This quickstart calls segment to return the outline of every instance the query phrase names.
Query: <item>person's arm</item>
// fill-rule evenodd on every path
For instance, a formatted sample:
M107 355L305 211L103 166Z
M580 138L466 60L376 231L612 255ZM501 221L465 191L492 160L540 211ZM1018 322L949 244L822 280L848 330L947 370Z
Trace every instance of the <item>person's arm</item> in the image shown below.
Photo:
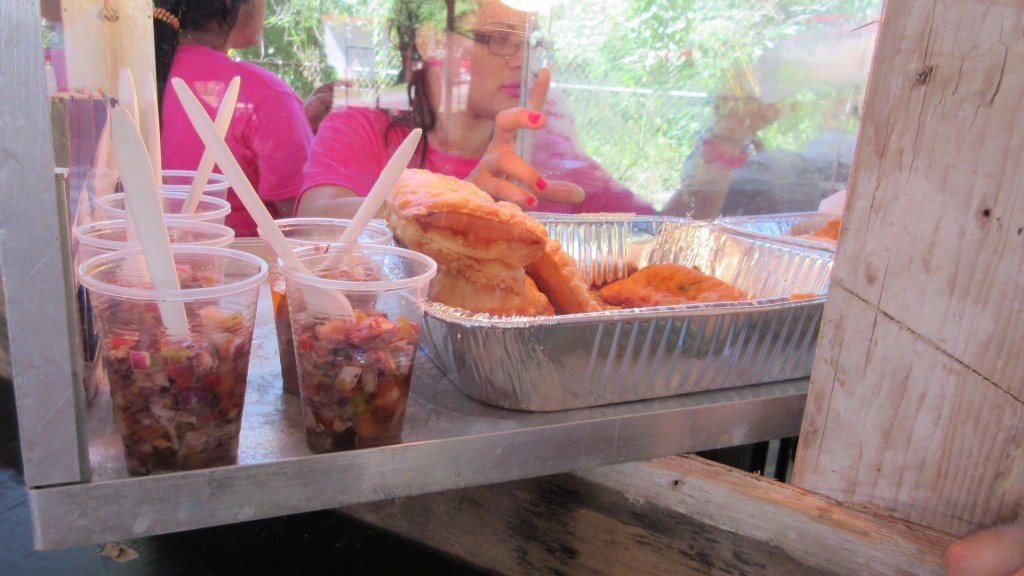
M316 134L320 124L333 108L334 94L335 88L346 85L344 81L338 80L333 80L322 85L316 89L304 103L304 111L311 129L314 134Z
M289 217L292 215L295 208L295 199L286 199L288 200L273 201L272 203L282 217Z
M776 121L781 111L779 103L764 103L751 96L735 97L719 96L714 106L716 119L706 136L699 141L692 157L692 167L684 177L680 187L662 209L662 214L687 215L695 219L713 219L720 215L726 199L733 172L744 165L748 156L748 150L759 147L758 131Z
M364 199L349 188L336 185L318 185L310 188L301 195L295 211L295 217L311 217L352 218Z
M744 144L728 138L723 138L712 133L700 142L692 160L692 168L680 187L665 204L660 213L668 215L687 216L696 219L714 219L721 213L732 177L733 171L743 166L747 158Z

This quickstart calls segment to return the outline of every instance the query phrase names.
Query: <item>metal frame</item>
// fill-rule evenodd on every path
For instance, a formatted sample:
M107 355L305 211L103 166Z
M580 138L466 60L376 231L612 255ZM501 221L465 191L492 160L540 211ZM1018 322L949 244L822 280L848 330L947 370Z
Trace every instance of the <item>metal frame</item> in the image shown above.
M66 201L54 186L54 166L49 103L46 90L43 53L39 37L41 22L38 0L6 0L0 4L0 52L4 53L0 84L0 114L5 135L0 141L0 222L0 267L2 271L14 383L26 486L38 486L88 481L89 469L83 426L85 409L83 395L76 383L81 381L81 348L70 263Z
M5 136L0 141L0 250L21 445L37 548L44 549L141 536L336 507L342 505L511 480L795 435L799 430L808 384L807 379L616 405L551 413L516 412L485 406L462 395L424 358L410 403L402 445L312 456L305 447L297 398L282 395L269 297L265 288L247 394L243 439L239 465L137 478L127 476L105 389L86 409L82 384L83 362L71 264L66 198L54 185L55 167L50 113L39 34L41 22L37 0L5 0L0 3L0 50L4 55L0 72L0 111Z

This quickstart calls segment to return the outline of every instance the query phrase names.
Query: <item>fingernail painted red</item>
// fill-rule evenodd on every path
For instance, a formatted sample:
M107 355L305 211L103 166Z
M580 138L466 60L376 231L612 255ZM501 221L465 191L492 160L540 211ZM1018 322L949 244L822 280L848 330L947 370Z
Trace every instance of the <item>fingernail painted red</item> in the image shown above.
M526 202L529 207L534 207L536 206L538 202L537 198L531 196L531 197L527 198Z
M538 178L535 185L538 190L545 190L548 185L548 184L542 177L538 177Z
M538 112L531 112L528 117L528 121L532 124L537 124L540 120L542 115Z

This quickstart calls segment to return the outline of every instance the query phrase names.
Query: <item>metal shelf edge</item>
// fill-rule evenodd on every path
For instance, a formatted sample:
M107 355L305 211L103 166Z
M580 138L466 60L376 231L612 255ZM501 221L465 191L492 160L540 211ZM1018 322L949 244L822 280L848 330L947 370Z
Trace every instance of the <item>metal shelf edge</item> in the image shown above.
M798 435L806 396L806 380L761 385L766 393L753 398L684 406L672 409L401 444L391 446L170 474L32 489L28 489L37 549L50 549L140 537L338 507L346 505L507 481Z

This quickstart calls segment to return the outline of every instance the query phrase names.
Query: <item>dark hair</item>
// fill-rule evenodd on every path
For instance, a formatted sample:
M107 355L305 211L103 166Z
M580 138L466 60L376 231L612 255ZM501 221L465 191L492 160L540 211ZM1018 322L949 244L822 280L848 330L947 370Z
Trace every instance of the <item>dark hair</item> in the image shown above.
M406 129L421 128L423 132L419 168L424 168L429 144L427 135L436 125L436 115L427 89L426 66L416 47L415 38L417 30L424 24L430 22L446 30L455 31L455 23L460 16L475 8L474 0L443 0L443 4L438 0L395 0L391 13L389 37L401 56L401 68L400 77L407 80L407 94L411 109L406 112L393 113L385 130L385 141L392 131L401 127Z
M241 8L251 0L234 0L229 6L226 0L154 0L154 8L163 8L179 19L180 30L163 20L153 18L154 33L157 92L160 107L169 78L171 66L179 44L179 33L187 33L193 31L219 31L226 35L234 28Z

